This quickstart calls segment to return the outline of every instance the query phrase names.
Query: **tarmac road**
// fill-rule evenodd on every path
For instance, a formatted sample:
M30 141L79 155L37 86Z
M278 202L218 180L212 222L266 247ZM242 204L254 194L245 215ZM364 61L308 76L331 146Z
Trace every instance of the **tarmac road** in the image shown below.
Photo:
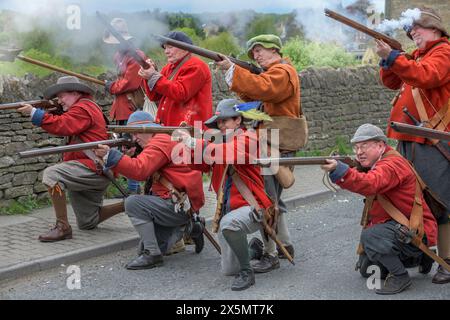
M296 253L294 267L283 259L280 269L256 276L256 285L242 292L234 292L229 289L234 278L222 276L220 272L220 260L218 254L210 244L206 243L202 253L194 254L192 246L188 246L187 251L165 258L165 264L162 268L140 271L127 271L123 266L136 255L135 249L118 252L79 262L80 282L72 281L75 274L65 265L18 279L0 283L0 299L161 299L165 300L192 299L196 300L211 299L225 300L246 299L262 300L267 299L366 299L450 299L450 285L435 285L430 282L437 266L427 275L418 274L417 269L409 269L413 280L412 286L402 294L391 296L379 296L367 288L366 281L353 269L357 258L355 253L360 232L359 220L362 208L362 197L343 192L325 201L310 203L289 213L288 219ZM80 286L80 289L69 289L66 282Z

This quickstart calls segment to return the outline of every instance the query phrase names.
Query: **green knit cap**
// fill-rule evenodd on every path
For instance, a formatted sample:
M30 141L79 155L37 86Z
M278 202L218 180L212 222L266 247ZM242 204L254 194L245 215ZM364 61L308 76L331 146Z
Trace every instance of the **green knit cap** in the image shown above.
M247 41L247 53L249 57L253 60L253 57L252 50L256 45L260 45L267 49L272 49L272 48L276 49L281 50L282 44L281 40L278 36L271 34L263 34L265 35L261 35L254 37Z

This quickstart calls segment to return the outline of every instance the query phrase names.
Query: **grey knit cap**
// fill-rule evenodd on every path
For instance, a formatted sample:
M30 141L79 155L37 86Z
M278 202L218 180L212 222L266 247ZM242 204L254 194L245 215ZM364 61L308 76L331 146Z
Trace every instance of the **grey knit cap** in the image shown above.
M374 125L370 124L367 123L360 126L356 131L353 137L350 142L353 144L360 142L371 140L377 140L387 142L387 138L383 131L378 127Z

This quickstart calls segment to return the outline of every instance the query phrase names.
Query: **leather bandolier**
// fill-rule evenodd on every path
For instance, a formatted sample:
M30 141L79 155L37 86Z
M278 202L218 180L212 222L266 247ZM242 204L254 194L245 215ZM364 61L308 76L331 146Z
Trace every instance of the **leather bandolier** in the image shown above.
M366 198L361 221L361 225L366 228L369 221L369 212L373 204L374 200L378 201L383 209L390 215L392 219L402 225L405 233L405 238L409 238L406 243L411 243L422 251L447 270L450 271L450 266L446 262L427 247L422 241L424 236L423 215L423 205L422 201L423 191L427 189L426 185L415 170L410 162L405 159L416 177L416 188L413 205L409 219L400 211L395 207L389 199L380 194ZM402 157L401 154L394 150L392 150L384 154L382 158L393 157ZM361 256L364 252L361 242L358 247L357 253Z

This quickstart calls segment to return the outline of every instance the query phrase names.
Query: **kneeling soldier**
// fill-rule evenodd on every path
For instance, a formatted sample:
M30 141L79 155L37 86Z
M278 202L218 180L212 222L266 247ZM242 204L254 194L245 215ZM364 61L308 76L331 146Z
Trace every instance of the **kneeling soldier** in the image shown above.
M79 229L94 229L99 223L116 214L124 211L123 203L114 204L102 207L103 196L110 181L95 164L95 155L89 150L84 151L64 153L63 162L52 166L44 170L42 182L47 186L54 207L56 218L56 225L47 233L38 237L41 242L51 242L72 238L72 230L67 218L66 189L69 195ZM66 76L58 79L57 84L48 88L44 93L46 99L57 98L64 111L63 115L53 115L42 110L34 108L29 104L17 110L25 115L31 115L31 120L33 124L40 127L49 133L59 136L66 136L70 144L85 143L108 139L106 127L106 122L101 109L93 100L93 90L74 77Z
M212 171L211 183L213 188L218 195L218 207L213 224L213 232L219 231L219 240L221 248L221 258L222 272L226 275L235 275L236 277L231 287L233 291L245 290L255 283L254 271L251 266L247 240L247 235L259 231L264 234L261 223L261 213L267 214L269 208L273 206L264 189L264 180L259 167L251 164L252 159L256 158L258 154L258 141L256 133L250 130L246 130L243 121L245 116L242 112L238 111L239 101L235 99L226 99L219 102L215 115L204 123L207 127L215 129L217 135L213 134L215 140L212 144L202 140L193 140L189 134L180 132L179 140L184 142L187 146L195 150L194 157L199 152L203 155L201 164L197 162L194 167L205 172Z
M190 212L197 213L204 204L205 200L203 190L202 176L200 172L191 170L187 164L173 164L172 159L172 151L177 144L168 134L135 133L132 138L144 149L136 158L132 158L115 149L111 149L107 146L102 145L95 151L98 156L104 159L106 169L112 168L117 173L138 181L147 181L151 184L151 188L145 188L149 194L143 195L132 195L125 200L125 210L135 228L140 235L142 247L137 258L128 263L126 268L132 270L152 268L163 264L163 255L178 241L183 238L184 228L191 220ZM154 123L154 119L149 113L141 111L135 111L128 120L127 126L141 126L145 127L160 126ZM202 239L194 239L197 245L203 245ZM204 236L199 232L196 238ZM196 248L196 252L201 251Z
M361 235L361 246L369 260L386 268L389 274L384 283L384 287L376 290L376 294L398 294L411 285L411 280L404 264L406 260L417 259L428 260L423 258L424 253L411 243L405 243L404 231L416 233L420 242L420 238L428 246L436 246L437 234L437 225L436 221L423 197L419 184L419 178L408 161L386 144L387 139L382 130L370 124L364 124L358 128L351 142L354 147L358 163L368 172L361 172L341 162L333 160L327 160L328 164L321 167L329 173L331 180L343 188L363 195L367 197L365 211L369 220Z

